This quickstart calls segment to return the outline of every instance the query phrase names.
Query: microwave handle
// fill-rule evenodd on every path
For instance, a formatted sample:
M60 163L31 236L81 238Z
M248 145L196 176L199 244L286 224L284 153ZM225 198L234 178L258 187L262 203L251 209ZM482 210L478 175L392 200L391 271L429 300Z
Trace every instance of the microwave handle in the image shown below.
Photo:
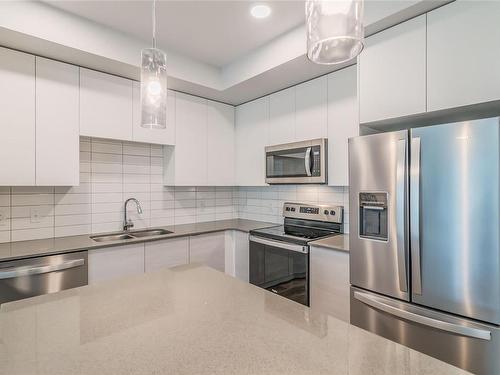
M311 155L312 149L313 148L309 147L306 149L304 163L305 161L305 170L308 177L309 177L312 175L311 170Z

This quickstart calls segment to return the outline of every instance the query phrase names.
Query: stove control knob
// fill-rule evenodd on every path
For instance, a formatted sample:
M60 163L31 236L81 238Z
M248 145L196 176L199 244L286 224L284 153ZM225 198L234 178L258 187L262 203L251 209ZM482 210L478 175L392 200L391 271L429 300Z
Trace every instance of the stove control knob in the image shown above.
M290 211L290 207L286 207L286 211Z
M329 211L328 210L324 210L324 213L325 215L329 215Z
M330 214L333 216L337 215L336 214L336 213L333 209L331 212L330 210Z
M293 206L291 209L292 212L295 212L295 208Z

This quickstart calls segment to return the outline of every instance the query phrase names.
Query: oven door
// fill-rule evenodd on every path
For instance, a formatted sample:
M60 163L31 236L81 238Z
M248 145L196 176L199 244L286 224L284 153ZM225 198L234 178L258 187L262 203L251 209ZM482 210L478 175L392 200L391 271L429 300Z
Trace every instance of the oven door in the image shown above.
M309 247L250 235L249 260L249 275L250 283L307 306L309 306Z
M266 183L273 184L312 183L327 183L326 170L326 155L327 139L319 139L274 146L266 147Z

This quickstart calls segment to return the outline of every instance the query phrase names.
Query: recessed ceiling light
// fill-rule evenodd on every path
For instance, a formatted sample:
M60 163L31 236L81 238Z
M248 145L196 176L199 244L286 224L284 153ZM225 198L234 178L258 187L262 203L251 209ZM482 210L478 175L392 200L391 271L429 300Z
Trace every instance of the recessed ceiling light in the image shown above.
M263 4L259 4L252 7L250 12L253 17L260 19L268 17L271 13L271 8L267 5Z

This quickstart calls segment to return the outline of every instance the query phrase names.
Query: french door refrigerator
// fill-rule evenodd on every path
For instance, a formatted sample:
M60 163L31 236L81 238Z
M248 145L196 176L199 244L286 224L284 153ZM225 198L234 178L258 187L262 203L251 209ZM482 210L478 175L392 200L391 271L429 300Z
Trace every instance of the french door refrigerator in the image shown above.
M472 121L439 125L358 137L349 140L350 249L351 323L460 367L479 374L500 374L500 264L499 213L500 209L499 188L500 123L498 117Z

